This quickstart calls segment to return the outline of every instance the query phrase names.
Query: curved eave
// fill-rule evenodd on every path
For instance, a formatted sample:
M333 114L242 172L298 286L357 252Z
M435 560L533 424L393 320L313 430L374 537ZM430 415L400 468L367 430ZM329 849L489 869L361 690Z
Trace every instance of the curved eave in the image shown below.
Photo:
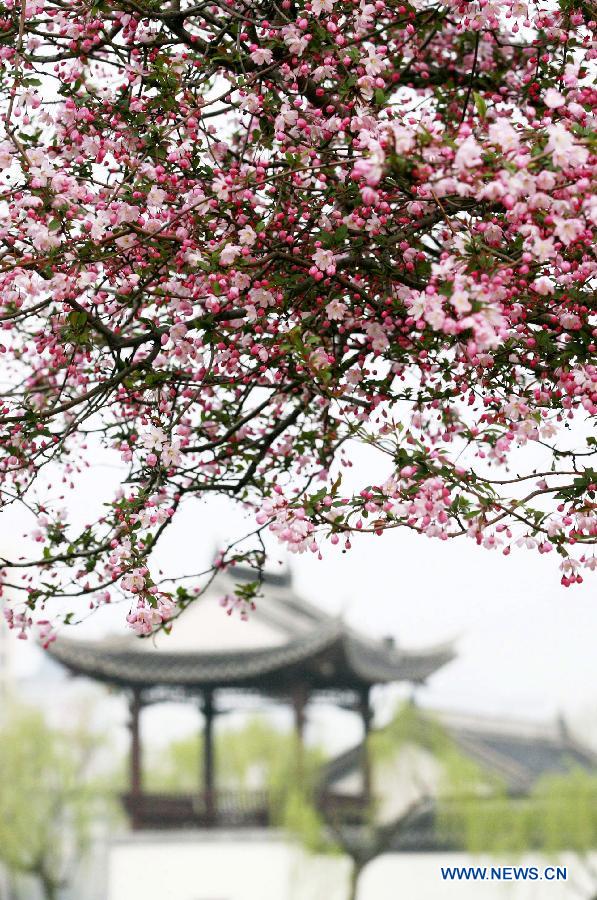
M347 664L351 671L363 681L370 684L387 683L401 681L413 683L422 683L435 672L452 661L456 657L451 645L443 645L426 651L412 652L383 647L349 636L344 641Z
M73 673L117 686L138 688L175 687L191 690L226 687L275 693L291 687L300 680L307 680L316 691L334 688L354 688L401 681L419 683L453 658L452 650L444 648L430 652L414 653L399 652L376 642L361 640L347 635L340 621L332 621L314 631L307 636L276 647L259 650L204 653L139 650L133 645L115 648L106 643L86 642L60 638L50 646L48 653Z

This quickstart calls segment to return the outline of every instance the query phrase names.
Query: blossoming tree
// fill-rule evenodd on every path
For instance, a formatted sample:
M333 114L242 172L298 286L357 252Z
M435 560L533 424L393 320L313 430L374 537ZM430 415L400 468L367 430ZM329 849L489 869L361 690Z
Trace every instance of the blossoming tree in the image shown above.
M597 540L595 440L590 431L597 408L596 326L591 241L595 224L593 107L594 9L588 1L332 0L5 0L0 5L2 108L0 236L2 504L24 504L36 519L35 553L2 560L2 580L11 588L10 622L24 633L35 622L50 639L46 600L58 595L103 602L117 590L131 598L130 625L147 634L192 599L193 589L159 584L150 564L153 549L187 498L226 495L255 512L253 540L222 552L215 569L242 557L262 567L261 532L268 529L293 552L323 553L328 543L350 547L352 533L406 527L441 540L460 536L507 554L515 544L559 554L564 585L581 581ZM76 531L44 489L46 470L69 486L99 442L119 453L127 470L119 495L107 497L101 517ZM343 488L342 474L359 439L378 449L386 464L386 480ZM230 607L251 605L252 588L228 600Z

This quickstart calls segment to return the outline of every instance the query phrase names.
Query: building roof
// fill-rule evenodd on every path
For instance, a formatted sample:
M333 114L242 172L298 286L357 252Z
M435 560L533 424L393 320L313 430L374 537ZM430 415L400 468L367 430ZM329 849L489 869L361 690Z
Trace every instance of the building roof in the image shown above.
M580 744L561 721L555 726L440 713L434 716L443 726L463 755L475 762L481 770L499 779L512 794L523 794L529 792L537 780L544 775L567 773L576 768L581 768L587 771L597 771L597 757L592 750ZM358 744L331 760L326 767L325 783L329 788L354 772L360 772L362 764L362 744Z
M271 695L288 693L298 682L305 683L314 690L361 689L377 684L401 681L420 683L453 658L453 651L447 646L421 651L404 651L387 640L376 640L355 632L340 619L297 597L292 591L289 576L266 577L263 599L258 601L251 637L251 628L227 618L217 604L217 590L194 604L176 622L172 636L161 636L156 642L132 637L109 638L93 642L60 637L47 651L72 672L121 687L184 689L190 693L219 687L254 691ZM241 580L247 574L236 569L234 579ZM210 613L200 623L202 608ZM219 594L227 592L225 580ZM194 606L198 615L192 616Z
M540 777L561 774L578 769L593 773L597 772L597 755L574 738L561 719L555 724L542 725L442 713L434 715L443 725L463 754L477 764L488 776L497 776L511 796L519 798L528 795ZM439 822L440 805L436 796L422 796L420 803L415 804L404 816L383 826L391 833L387 848L394 852L433 852L462 849L459 837L440 827ZM354 777L359 778L362 772L363 746L358 744L327 763L322 785L327 791L342 790L342 784ZM451 809L458 810L463 798L454 796L442 798L441 807L444 814Z
M576 741L561 720L556 726L525 726L520 723L476 720L446 719L447 729L463 753L473 760L483 769L497 775L512 793L527 793L541 776L566 773L575 768L596 771L597 759L593 752Z

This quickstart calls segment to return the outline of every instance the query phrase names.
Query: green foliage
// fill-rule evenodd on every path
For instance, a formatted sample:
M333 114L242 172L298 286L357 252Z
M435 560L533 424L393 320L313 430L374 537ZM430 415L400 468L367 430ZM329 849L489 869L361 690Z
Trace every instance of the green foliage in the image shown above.
M297 782L288 782L288 788L278 814L278 821L280 825L287 829L289 833L295 837L307 851L314 853L324 853L337 852L337 845L328 836L325 823L313 801L312 795Z
M300 747L294 733L281 731L270 724L262 716L254 716L242 728L216 731L215 745L217 789L232 790L240 794L244 791L267 790L273 822L291 832L310 852L326 852L334 848L327 838L325 825L315 805L314 795L325 758L323 752L317 747ZM147 789L155 791L196 792L200 786L203 739L195 736L173 742L160 754L159 759L151 760L146 777Z
M585 852L597 846L597 776L578 768L562 773L547 775L538 780L528 795L512 795L504 782L467 758L440 723L411 705L403 705L387 727L373 734L370 739L370 753L373 768L396 754L401 746L412 745L429 752L440 764L442 773L436 799L438 837L454 845L460 845L475 853L520 853L532 849L554 852L566 850Z
M537 782L528 796L509 796L505 789L488 796L470 795L447 810L444 826L469 849L475 852L522 852L530 849L543 850L549 853L567 850L583 853L597 846L597 776L577 768L569 772L543 776Z
M329 838L329 832L314 800L325 758L321 749L314 747L299 748L294 734L279 730L257 715L238 730L217 730L215 743L217 787L237 791L263 789L269 793L273 821L286 828L311 852L334 852L338 849L336 841ZM368 750L373 771L394 761L400 766L399 749L413 746L430 753L439 763L441 791L448 797L469 795L472 785L483 785L486 792L488 780L474 764L466 758L442 726L427 714L420 711L410 704L402 705L386 727L370 735ZM199 790L202 752L202 738L193 736L172 743L149 763L146 781L149 790L191 792ZM445 822L448 827L462 830L461 818L454 822L446 817ZM375 831L375 808L371 808L369 827ZM492 791L499 786L491 783Z
M573 769L570 773L562 775L554 775L542 778L537 784L532 796L532 806L534 818L534 830L540 837L542 846L549 850L572 849L582 852L597 846L597 776L580 769Z
M452 844L462 845L472 852L514 853L534 848L547 851L574 850L581 852L597 846L597 776L577 768L568 772L544 776L537 781L529 795L510 795L504 782L467 758L440 723L411 705L405 705L398 709L389 726L370 736L370 754L373 767L395 756L400 747L412 745L428 752L439 762L442 772L436 800L438 836Z
M13 873L26 873L39 878L46 897L52 897L57 887L66 881L70 866L79 860L88 848L93 825L100 815L108 812L106 785L91 777L90 770L98 745L97 737L84 726L66 732L50 727L40 712L32 709L20 709L8 714L0 729L0 859Z
M326 757L319 748L306 747L301 750L293 733L283 732L271 725L262 716L254 716L240 729L216 730L215 747L217 788L237 791L261 789L267 790L272 797L277 818L283 818L287 800L299 785L303 794L311 794L315 788L319 771ZM146 779L149 790L186 792L199 790L203 742L200 735L171 742L149 765Z
M329 852L337 849L328 838L324 822L316 806L314 799L325 757L319 747L300 747L294 733L281 731L270 724L262 716L254 716L240 729L220 730L216 732L215 744L217 789L238 792L260 790L267 791L273 823L288 830L309 852ZM203 741L200 736L173 741L157 758L150 761L146 775L146 783L149 791L196 792L200 786Z
M475 107L481 119L485 120L487 111L487 104L484 98L477 92L473 92Z
M528 848L530 820L528 816L529 808L524 798L514 798L509 796L503 787L497 788L493 793L488 793L477 784L476 789L470 786L467 794L441 799L438 806L438 832L440 837L446 840L452 845L463 846L472 853L519 853Z
M194 737L173 741L162 751L158 754L152 754L150 749L148 763L145 767L144 780L145 787L148 792L185 793L197 792L200 775L203 746L202 738Z

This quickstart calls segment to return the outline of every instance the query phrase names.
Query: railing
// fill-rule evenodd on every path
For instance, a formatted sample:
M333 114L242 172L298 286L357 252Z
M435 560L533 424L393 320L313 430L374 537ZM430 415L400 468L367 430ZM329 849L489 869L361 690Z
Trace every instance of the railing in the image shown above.
M369 808L369 804L366 797L362 794L344 794L322 790L317 797L317 805L325 820L346 825L362 825L366 820Z
M162 829L204 827L261 827L269 825L269 806L266 792L240 792L218 791L217 795L211 796L204 794L170 794L146 793L125 795L122 799L133 828Z
M271 826L276 824L275 817L272 813L272 796L265 791L238 791L220 790L211 795L203 793L191 794L144 793L123 795L122 801L134 829L234 828ZM363 822L367 804L362 797L325 792L320 792L316 802L325 817L348 824L359 824Z

